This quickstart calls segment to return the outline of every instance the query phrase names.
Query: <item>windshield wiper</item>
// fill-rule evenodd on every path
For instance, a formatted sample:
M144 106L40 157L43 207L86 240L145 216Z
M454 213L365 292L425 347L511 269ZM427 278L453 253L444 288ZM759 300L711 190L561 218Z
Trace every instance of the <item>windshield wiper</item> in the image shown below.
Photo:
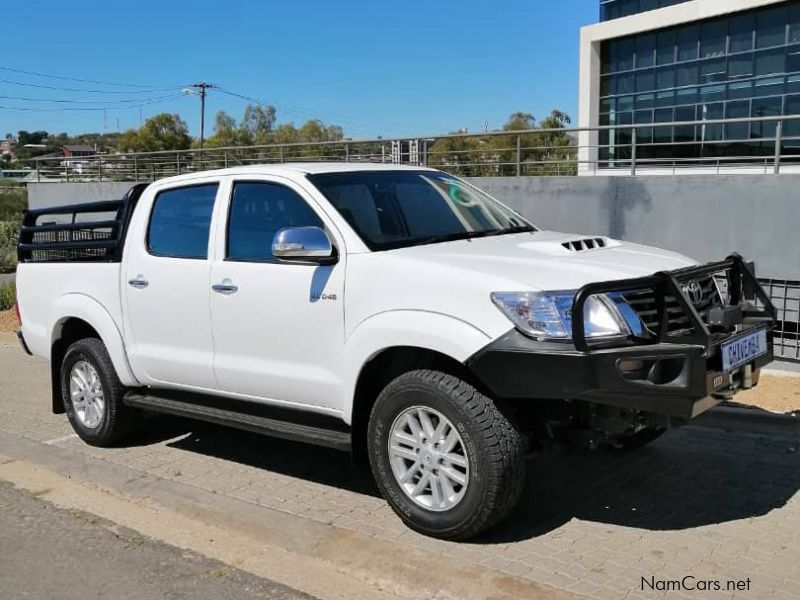
M490 230L486 235L492 236L496 236L510 234L529 232L534 232L538 230L530 225L522 225L518 226L495 230Z
M441 235L437 236L433 236L416 240L410 245L414 246L432 244L446 242L450 241L465 240L491 235L500 230L490 230L486 231L464 231Z
M532 225L519 226L501 229L494 229L478 231L464 231L418 239L409 245L413 246L432 244L452 241L463 240L517 233L537 231Z

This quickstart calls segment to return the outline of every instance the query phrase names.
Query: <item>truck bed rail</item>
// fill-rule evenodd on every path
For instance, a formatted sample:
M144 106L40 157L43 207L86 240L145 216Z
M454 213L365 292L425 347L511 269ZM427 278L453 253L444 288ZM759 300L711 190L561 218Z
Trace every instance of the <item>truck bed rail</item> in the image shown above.
M22 223L17 248L18 262L23 263L82 262L117 262L121 261L126 231L134 206L147 184L135 184L122 199L106 201L73 204L25 211Z

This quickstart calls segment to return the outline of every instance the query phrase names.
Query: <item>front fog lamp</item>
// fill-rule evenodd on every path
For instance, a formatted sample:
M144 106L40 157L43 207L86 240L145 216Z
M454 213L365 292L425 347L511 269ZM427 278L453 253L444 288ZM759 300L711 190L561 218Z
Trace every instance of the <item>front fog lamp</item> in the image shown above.
M496 292L491 295L492 300L520 331L535 338L569 340L572 336L572 307L576 291L567 292ZM589 296L584 308L585 337L590 338L599 338L629 335L630 332L625 322L618 313L613 303L604 295Z

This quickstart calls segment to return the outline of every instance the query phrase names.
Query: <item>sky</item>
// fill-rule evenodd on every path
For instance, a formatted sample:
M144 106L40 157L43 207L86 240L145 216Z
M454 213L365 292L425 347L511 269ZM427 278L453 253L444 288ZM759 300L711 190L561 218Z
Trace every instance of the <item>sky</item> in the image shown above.
M2 24L4 51L0 55L0 136L20 130L45 130L55 133L110 132L138 127L142 119L161 112L177 112L186 120L193 135L199 134L199 98L182 92L187 85L201 81L214 83L221 89L208 91L205 134L209 136L215 113L222 108L238 120L247 102L235 94L276 106L278 122L301 124L311 117L340 126L353 138L407 136L500 127L512 112L525 111L540 119L556 108L567 111L577 121L579 28L598 20L598 0L383 0L206 1L180 2L171 1L101 2L86 0L77 4L51 1L14 3L13 18Z

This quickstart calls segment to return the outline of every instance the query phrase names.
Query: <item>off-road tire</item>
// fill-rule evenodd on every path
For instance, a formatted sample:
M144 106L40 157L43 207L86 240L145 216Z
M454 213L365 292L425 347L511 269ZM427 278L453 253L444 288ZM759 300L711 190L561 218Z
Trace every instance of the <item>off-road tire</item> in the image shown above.
M373 474L381 492L393 509L410 528L427 535L448 540L462 540L476 536L500 522L517 504L525 483L525 467L526 439L491 399L461 379L442 372L427 370L416 370L401 375L388 384L376 399L368 425L368 451ZM443 512L434 512L418 505L403 490L397 482L389 461L388 438L395 417L411 406L424 406L434 409L444 415L460 433L469 464L469 477L466 491L461 501L452 508Z
M66 414L76 434L86 443L94 446L105 447L114 445L129 433L137 416L136 411L124 405L122 400L125 390L118 377L105 346L101 340L93 338L86 338L73 343L66 351L60 370L61 391ZM95 429L84 426L76 416L70 396L70 375L73 365L82 360L92 365L97 372L101 383L105 402L101 423Z

